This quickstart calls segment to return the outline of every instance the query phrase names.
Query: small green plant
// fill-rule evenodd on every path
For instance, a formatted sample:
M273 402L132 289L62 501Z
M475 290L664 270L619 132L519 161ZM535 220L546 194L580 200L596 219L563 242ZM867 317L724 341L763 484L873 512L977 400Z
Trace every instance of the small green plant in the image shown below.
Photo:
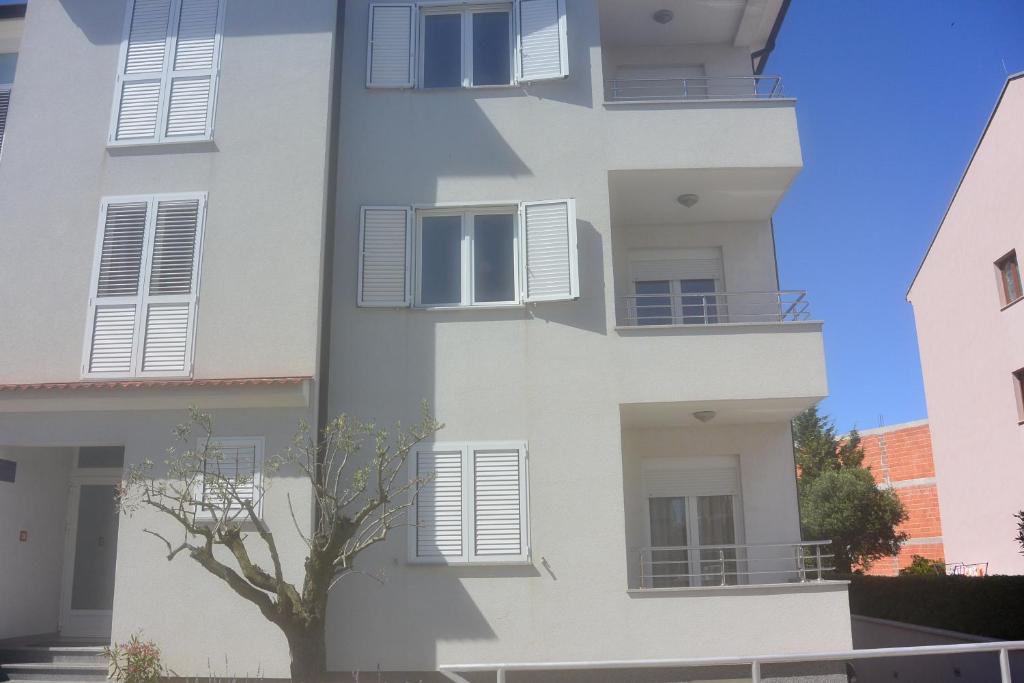
M945 564L940 560L931 560L920 555L914 554L912 558L911 564L904 568L899 570L900 575L928 576L945 575Z
M104 647L104 655L108 662L108 679L130 683L155 683L166 673L173 673L164 668L161 661L161 655L159 647L151 641L142 641L139 634L133 634L127 644L114 643L111 647Z

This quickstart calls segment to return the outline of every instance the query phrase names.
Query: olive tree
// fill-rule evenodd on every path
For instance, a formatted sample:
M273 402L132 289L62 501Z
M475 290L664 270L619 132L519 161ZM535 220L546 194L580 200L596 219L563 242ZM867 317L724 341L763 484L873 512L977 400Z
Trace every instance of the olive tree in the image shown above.
M254 605L262 615L281 630L290 649L292 681L316 681L326 669L325 627L328 598L333 586L343 577L356 571L353 563L364 550L385 540L391 530L406 525L406 512L431 476L409 477L405 466L415 444L433 436L441 427L424 404L421 420L411 427L386 429L342 415L330 421L318 434L302 422L289 448L265 460L262 477L242 476L216 445L212 416L190 407L190 421L175 428L176 444L168 449L162 468L150 460L128 467L119 500L120 510L129 515L142 508L154 510L173 522L177 531L142 529L164 543L169 562L183 553L238 595ZM292 522L288 529L300 537L306 548L303 576L287 577L274 529L257 513L276 475L286 474L309 481L313 507L296 510L289 494L287 500ZM269 559L262 563L253 558L258 554Z

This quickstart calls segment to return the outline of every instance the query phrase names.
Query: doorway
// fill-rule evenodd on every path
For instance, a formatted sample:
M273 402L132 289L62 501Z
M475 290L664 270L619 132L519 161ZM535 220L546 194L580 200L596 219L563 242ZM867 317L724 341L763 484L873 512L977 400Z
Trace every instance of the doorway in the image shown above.
M78 449L77 462L71 473L61 604L60 634L67 637L109 639L111 630L119 516L115 497L122 478L123 448L92 447Z

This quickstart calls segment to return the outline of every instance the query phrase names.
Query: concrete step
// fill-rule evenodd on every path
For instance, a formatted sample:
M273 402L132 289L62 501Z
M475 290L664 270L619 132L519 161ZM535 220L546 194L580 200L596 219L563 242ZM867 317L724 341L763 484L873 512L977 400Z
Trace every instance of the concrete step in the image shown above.
M21 662L4 664L0 669L0 674L5 675L11 681L29 680L36 681L60 681L64 683L107 680L107 666L105 662L94 663Z
M104 664L103 646L27 645L18 647L8 647L0 649L0 666L7 663L40 662L79 664Z

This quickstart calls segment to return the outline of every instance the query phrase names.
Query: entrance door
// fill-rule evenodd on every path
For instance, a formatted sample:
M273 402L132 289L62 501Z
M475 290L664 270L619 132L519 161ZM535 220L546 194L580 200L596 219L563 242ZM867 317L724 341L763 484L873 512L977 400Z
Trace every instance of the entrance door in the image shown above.
M105 640L109 639L111 628L118 525L118 514L114 497L121 478L120 470L103 472L95 471L84 473L80 470L73 473L68 510L68 530L66 539L61 618L61 635L77 637L95 637Z

